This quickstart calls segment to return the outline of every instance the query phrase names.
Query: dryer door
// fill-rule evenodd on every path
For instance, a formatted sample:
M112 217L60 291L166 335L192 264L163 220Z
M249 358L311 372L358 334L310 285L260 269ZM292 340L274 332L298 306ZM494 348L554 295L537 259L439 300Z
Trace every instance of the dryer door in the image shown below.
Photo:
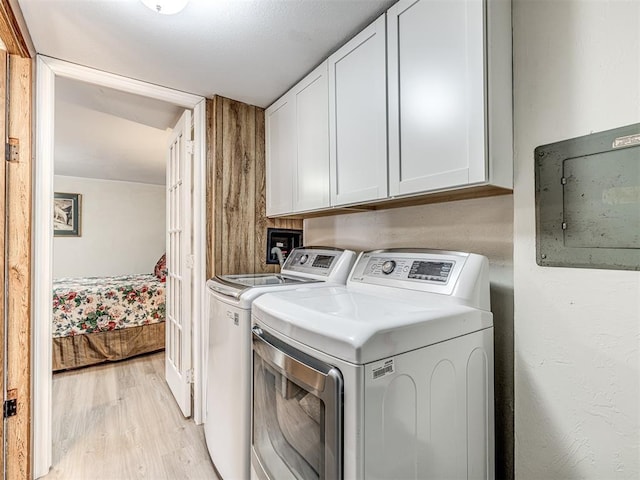
M338 369L311 357L263 331L258 327L253 327L253 360L254 364L252 462L259 477L270 480L301 479L342 479L342 403L343 379Z

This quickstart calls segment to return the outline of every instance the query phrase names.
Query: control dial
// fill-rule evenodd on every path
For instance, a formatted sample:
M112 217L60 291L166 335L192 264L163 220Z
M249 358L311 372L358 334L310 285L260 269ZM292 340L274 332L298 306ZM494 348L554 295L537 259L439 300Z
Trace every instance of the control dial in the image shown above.
M383 273L387 275L391 274L394 270L396 266L396 262L393 260L388 260L383 263L381 269Z
M305 264L309 258L309 255L307 254L305 254L300 258L299 263L301 265Z

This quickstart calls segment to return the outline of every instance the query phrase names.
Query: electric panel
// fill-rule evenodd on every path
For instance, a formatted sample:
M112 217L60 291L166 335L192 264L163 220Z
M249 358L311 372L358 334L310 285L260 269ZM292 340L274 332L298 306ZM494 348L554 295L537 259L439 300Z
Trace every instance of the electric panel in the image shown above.
M640 123L542 146L535 149L536 237L537 263L542 266L640 270Z

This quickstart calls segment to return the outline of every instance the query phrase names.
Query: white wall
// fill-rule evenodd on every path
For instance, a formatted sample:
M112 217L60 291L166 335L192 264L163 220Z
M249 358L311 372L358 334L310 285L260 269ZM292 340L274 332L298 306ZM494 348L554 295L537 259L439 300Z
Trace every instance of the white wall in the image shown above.
M59 192L82 194L81 213L81 237L54 237L54 262L53 269L54 277L105 276L139 273L152 273L155 264L165 250L165 186L64 176L54 176L54 191Z
M538 267L535 262L534 150L536 146L634 123L640 122L640 1L532 0L514 0L514 52L515 146L514 241L516 392L516 478L522 479L640 479L640 352L640 272Z
M507 479L513 476L513 238L513 201L511 195L477 199L308 219L304 223L304 243L308 245L325 245L353 249L357 251L384 248L410 247L448 249L482 254L488 257L490 265L492 311L494 315L496 420L496 478Z

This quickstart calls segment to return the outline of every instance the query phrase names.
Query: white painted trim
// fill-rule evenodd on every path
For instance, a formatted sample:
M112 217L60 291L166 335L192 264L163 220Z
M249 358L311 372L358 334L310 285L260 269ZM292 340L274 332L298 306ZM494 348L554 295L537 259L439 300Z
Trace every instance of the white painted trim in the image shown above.
M194 378L194 394L193 417L196 424L204 423L206 385L205 387L204 363L207 350L206 322L205 297L204 293L206 278L206 138L206 100L202 99L193 109L194 139L194 147L193 184L194 196L192 222L194 234L194 274L193 295L195 308L193 312L192 327L193 342L192 347ZM200 135L194 135L199 131Z
M51 300L53 260L53 204L51 200L53 195L54 122L55 74L42 58L38 57L36 63L36 140L35 144L36 160L34 168L35 178L33 197L34 208L33 273L33 342L32 346L33 384L33 468L35 479L47 473L52 463L52 420L51 416L52 392L52 343Z
M52 58L40 55L39 56L51 69L57 77L61 77L68 78L106 87L125 92L168 102L184 108L193 109L202 101L203 97L179 91L133 79Z
M197 397L203 393L201 359L206 339L201 338L204 309L202 292L205 284L205 202L206 122L205 101L203 97L178 91L51 58L38 55L36 62L36 148L34 201L33 286L34 295L32 360L33 364L33 470L35 479L47 474L52 463L52 377L51 373L52 343L51 299L52 279L53 227L52 222L53 194L55 85L56 76L68 78L168 102L183 108L193 109L194 121L194 240L194 302L196 306L194 313L193 351L196 367L194 382L194 422L203 423L203 399Z

